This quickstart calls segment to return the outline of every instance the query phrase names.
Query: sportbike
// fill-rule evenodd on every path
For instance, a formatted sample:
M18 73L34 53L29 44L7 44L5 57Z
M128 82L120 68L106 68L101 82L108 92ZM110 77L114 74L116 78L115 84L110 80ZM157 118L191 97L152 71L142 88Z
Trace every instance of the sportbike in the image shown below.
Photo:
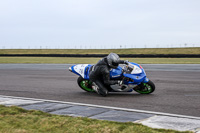
M122 85L118 85L120 84L105 86L107 87L109 92L132 92L133 90L141 94L149 94L155 91L155 86L153 82L147 78L145 71L142 67L142 66L136 63L129 62L128 65L125 65L119 66L115 69L111 69L110 72L110 79L117 80L123 80L123 84ZM77 82L81 89L88 92L94 92L94 90L92 88L92 83L89 76L90 68L93 66L90 64L78 64L70 67L69 66L69 71L70 71L78 75L79 75Z

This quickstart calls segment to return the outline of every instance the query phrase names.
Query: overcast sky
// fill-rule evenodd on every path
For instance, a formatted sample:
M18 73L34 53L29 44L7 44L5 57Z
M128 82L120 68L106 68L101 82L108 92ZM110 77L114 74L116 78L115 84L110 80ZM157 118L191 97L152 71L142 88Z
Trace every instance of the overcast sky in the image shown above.
M187 46L194 47L192 46L200 47L200 0L0 0L0 49L5 48L115 48L124 47L128 48L131 47L136 48L145 47L149 48L154 47L180 47Z

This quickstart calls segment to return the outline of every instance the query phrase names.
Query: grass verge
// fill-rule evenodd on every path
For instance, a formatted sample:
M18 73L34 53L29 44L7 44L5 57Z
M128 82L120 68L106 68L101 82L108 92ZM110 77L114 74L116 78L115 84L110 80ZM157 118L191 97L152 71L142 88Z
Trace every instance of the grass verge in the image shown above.
M23 64L27 63L34 64L93 64L97 63L100 58L85 58L67 57L0 57L0 63L6 63L4 64L13 63L18 63ZM141 64L200 64L200 58L122 58L122 59Z
M195 47L191 48L136 48L118 49L0 49L0 54L108 54L112 52L119 54L200 54L200 47Z
M34 110L28 111L18 107L12 106L13 107L8 107L1 105L0 106L0 132L8 133L12 132L19 133L33 133L38 132L59 133L63 132L72 133L80 132L87 133L97 133L95 132L101 133L99 132L108 133L129 133L127 132L136 133L178 133L178 131L171 130L157 129L153 129L142 125L129 122L126 123L114 122L100 120L96 120L83 117L72 117L68 116L54 115Z

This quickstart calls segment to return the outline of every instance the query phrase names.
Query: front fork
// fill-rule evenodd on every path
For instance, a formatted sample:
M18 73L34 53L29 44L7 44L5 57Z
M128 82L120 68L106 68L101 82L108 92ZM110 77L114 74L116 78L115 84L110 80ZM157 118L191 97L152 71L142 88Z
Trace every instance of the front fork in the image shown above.
M149 82L149 79L146 77L143 82L141 82L140 86L139 84L140 88L141 89L148 89L150 87L146 84Z
M139 88L137 89L144 89L146 87L146 83L150 82L149 81L149 79L147 77L139 84L138 85Z
M142 83L146 83L149 82L149 79L146 77Z

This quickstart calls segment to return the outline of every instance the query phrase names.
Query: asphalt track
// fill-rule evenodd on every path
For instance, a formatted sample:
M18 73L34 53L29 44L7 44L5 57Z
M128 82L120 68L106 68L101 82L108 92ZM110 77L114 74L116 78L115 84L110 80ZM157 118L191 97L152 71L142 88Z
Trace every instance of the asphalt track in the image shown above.
M108 106L126 108L160 112L184 115L200 117L200 73L200 65L147 65L149 64L141 65L145 68L148 78L154 82L156 86L156 90L153 94L147 95L142 95L135 92L131 93L111 93L106 97L102 97L94 93L90 93L82 91L78 86L76 80L79 77L68 71L68 67L72 65L64 64L54 64L56 65L48 64L0 64L0 95L24 97L45 99L72 102L91 104Z

